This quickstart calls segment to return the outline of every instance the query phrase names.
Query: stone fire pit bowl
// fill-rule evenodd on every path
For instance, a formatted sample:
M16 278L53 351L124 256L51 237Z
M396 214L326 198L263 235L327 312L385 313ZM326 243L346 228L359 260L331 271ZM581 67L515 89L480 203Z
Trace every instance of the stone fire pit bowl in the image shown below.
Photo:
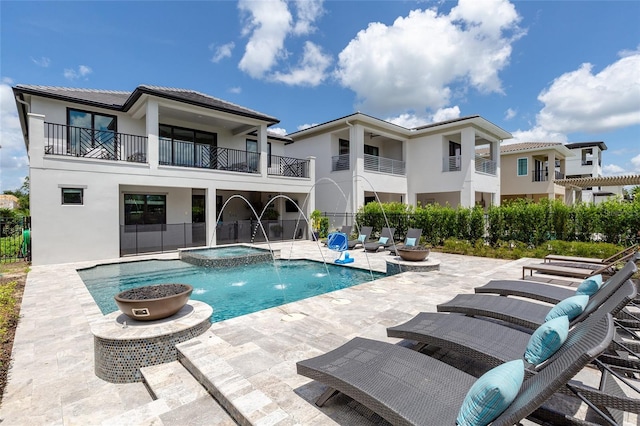
M408 261L416 261L414 262L424 261L428 257L430 253L430 249L422 246L404 246L406 247L397 248L397 253L403 260Z
M124 291L118 294L114 297L117 305L122 312L131 318L140 321L148 321L166 318L178 312L187 302L193 290L193 286L186 284L164 284L140 287Z

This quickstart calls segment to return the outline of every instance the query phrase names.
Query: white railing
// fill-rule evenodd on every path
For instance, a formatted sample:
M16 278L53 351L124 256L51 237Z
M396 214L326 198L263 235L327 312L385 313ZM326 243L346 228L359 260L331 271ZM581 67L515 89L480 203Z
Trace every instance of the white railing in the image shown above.
M364 154L364 169L368 171L372 171L390 174L401 175L406 175L406 169L404 161L396 160L388 158L375 156L374 155Z
M497 162L492 160L488 160L480 157L475 157L475 171L479 172L492 175L496 175L497 167Z
M443 158L443 172L461 171L461 156L457 155L459 156L447 156Z
M349 154L344 154L340 155L334 156L332 158L332 171L338 171L349 170L350 166Z

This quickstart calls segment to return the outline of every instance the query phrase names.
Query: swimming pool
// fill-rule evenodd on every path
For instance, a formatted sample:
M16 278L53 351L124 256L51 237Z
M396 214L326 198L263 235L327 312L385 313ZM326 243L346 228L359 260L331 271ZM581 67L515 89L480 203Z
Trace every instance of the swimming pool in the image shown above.
M192 285L194 289L191 298L204 302L213 307L212 322L220 321L348 287L383 277L386 274L335 265L303 260L279 260L253 264L232 268L210 268L194 265L178 260L162 261L155 260L104 265L77 271L104 315L118 310L113 298L117 293L136 287L164 283L183 283Z

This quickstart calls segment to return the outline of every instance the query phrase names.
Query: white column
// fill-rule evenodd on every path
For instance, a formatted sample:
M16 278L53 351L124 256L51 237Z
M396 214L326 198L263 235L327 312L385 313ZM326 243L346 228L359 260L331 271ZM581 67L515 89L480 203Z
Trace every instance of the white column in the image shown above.
M148 138L147 155L147 159L151 169L157 169L159 162L159 114L157 101L148 98L146 105L146 131Z
M307 208L304 213L307 218L309 218L312 211L315 210L315 200L316 202L315 194L316 188L314 184L310 190L308 195ZM308 170L310 182L315 183L316 181L316 173L315 169L316 165L316 158L313 156L309 156L305 158L309 161L309 170ZM312 232L310 228L308 232Z
M257 130L258 151L260 154L260 161L259 168L261 176L265 179L268 175L268 158L267 135L267 129L266 125L260 125Z
M45 152L44 148L45 144L44 123L45 115L30 113L28 113L28 126L29 138L28 155L30 168L43 168L43 160ZM54 141L54 144L58 144L63 143L63 141Z
M364 170L364 129L361 125L357 124L350 127L350 164L353 178L352 195L352 213L357 212L358 208L364 204L364 188L370 186L363 180Z
M470 128L466 128L461 131L461 160L462 170L465 175L464 181L460 193L460 205L464 207L471 207L475 205L475 189L473 183L474 176L476 175L475 170L475 131Z
M217 235L213 235L216 229L217 223L217 218L219 214L216 209L217 205L216 201L217 191L215 187L208 187L206 191L205 201L206 205L206 246L212 246L217 245Z

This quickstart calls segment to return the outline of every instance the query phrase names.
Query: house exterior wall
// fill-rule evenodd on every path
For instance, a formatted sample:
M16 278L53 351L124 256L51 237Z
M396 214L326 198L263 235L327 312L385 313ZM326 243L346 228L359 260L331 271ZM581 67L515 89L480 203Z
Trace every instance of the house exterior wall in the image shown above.
M552 152L546 152L536 151L534 152L518 152L511 154L502 154L501 159L502 176L501 183L501 194L504 199L511 199L520 197L534 199L547 198L551 199L560 198L564 198L565 191L564 187L554 184L555 163L556 155ZM549 167L547 180L543 181L533 181L533 166L535 158L543 158L548 158ZM527 158L527 174L523 176L518 176L517 163L520 158Z
M313 194L307 208L314 208L313 183L315 179L315 161L310 157L309 178L267 175L266 125L259 126L256 136L241 134L235 135L222 127L206 126L175 118L160 119L142 114L135 118L126 113L74 104L33 96L30 103L32 113L28 114L30 173L30 206L32 217L32 263L36 265L116 258L120 256L120 228L124 223L124 193L166 194L166 224L191 223L192 194L194 190L206 195L206 207L207 241L213 234L218 213L216 209L216 195L224 191L235 193L248 192L275 195L285 193L302 202L307 194ZM81 110L117 116L117 132L149 137L147 163L139 163L45 154L44 122L67 125L67 110L69 106ZM247 139L258 140L261 164L259 174L164 165L158 164L157 143L157 127L156 123L174 125L217 133L218 146L245 150ZM83 189L83 205L62 205L62 188ZM273 155L284 155L284 141L270 139ZM146 111L159 111L152 101ZM278 200L277 204L281 209L285 201ZM298 216L290 212L286 217ZM311 210L304 210L307 216Z

